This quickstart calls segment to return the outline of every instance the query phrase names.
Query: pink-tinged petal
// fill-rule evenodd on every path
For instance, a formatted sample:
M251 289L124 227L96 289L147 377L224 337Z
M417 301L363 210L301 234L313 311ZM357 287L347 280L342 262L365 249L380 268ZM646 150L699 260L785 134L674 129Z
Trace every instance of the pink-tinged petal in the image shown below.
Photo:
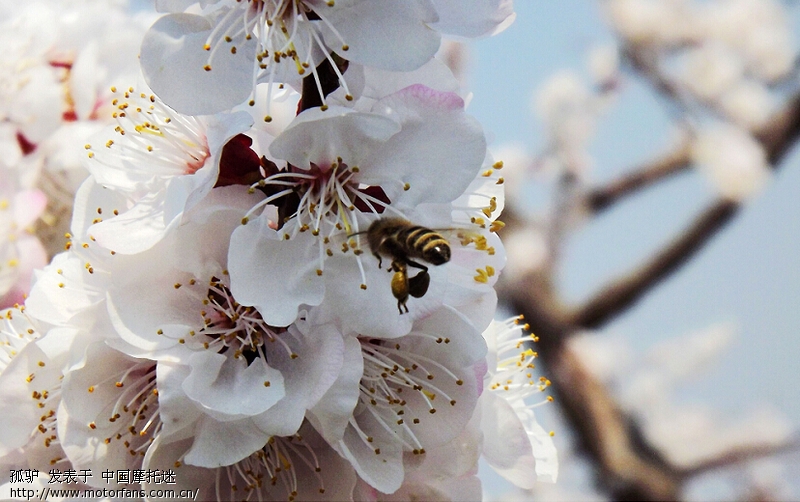
M187 464L203 467L213 468L232 464L239 461L260 449L266 444L270 436L258 429L249 418L230 422L221 422L207 416L203 416L196 425L194 441L184 460Z
M202 16L181 13L167 15L158 20L145 35L141 50L141 65L147 84L164 102L179 112L191 115L211 114L231 108L245 101L250 96L253 86L254 58L256 43L254 39L246 40L244 32L228 45L237 47L235 55L229 50L220 50L213 54L205 50L204 46L213 28L212 21ZM212 70L203 69L210 66Z
M428 26L437 20L437 15L428 0L419 0L399 2L375 2L371 0L356 0L348 2L336 3L335 8L319 10L331 24L323 23L320 26L326 44L344 58L369 66L398 71L408 71L418 68L434 56L440 45L440 35ZM330 25L334 26L341 38L330 29ZM347 51L342 50L343 42L349 46Z
M455 478L444 478L437 480L431 480L426 483L411 483L406 487L406 483L395 493L381 496L380 501L385 502L399 502L411 500L422 500L430 502L448 502L482 500L482 485L480 480L477 476L471 475Z
M194 422L200 418L201 412L192 400L188 398L182 388L182 383L190 374L192 368L183 364L165 361L159 363L157 367L157 385L159 393L159 413L163 425L162 434L169 436L181 430L192 426Z
M243 358L234 358L208 350L195 353L187 359L192 371L182 384L182 388L188 397L206 408L231 416L251 416L264 412L285 396L284 379L281 372L267 365L263 360L258 359L248 366Z
M530 440L524 426L510 404L495 392L485 392L481 397L481 410L482 414L481 427L484 432L484 457L496 472L519 487L525 489L533 488L537 480L536 471L536 461Z
M256 306L265 322L273 326L289 326L296 318L300 304L319 305L324 295L324 279L316 273L320 266L318 242L308 233L300 233L287 240L283 239L283 233L270 229L266 218L260 217L236 229L232 234L229 255L229 267L232 294L240 304Z
M22 234L15 243L18 260L15 271L16 277L13 284L6 294L0 296L0 307L4 308L16 304L23 304L32 286L32 279L35 272L47 265L48 261L47 253L44 247L36 236Z
M25 190L14 194L14 200L12 204L14 212L14 221L19 228L24 228L32 224L41 214L44 210L47 204L47 197L41 190Z
M363 375L363 360L360 343L355 337L349 337L344 340L343 364L340 372L335 381L325 394L308 413L308 418L315 428L330 444L335 444L342 439L360 394L359 383Z
M346 99L344 89L340 88L329 95L329 100L365 112L372 110L375 102L389 95L415 84L421 84L441 92L458 92L460 87L459 83L445 63L435 57L419 68L409 72L402 72L378 69L359 65L351 61L345 76L349 91L356 98L352 101Z
M472 38L497 34L507 28L515 19L516 15L513 9L513 0L431 0L434 5L439 16L439 21L431 25L436 29L446 34Z
M409 500L452 501L481 500L481 484L476 475L478 471L478 461L482 450L483 435L480 429L480 412L474 414L458 436L444 445L428 449L422 458L416 457L408 453L405 454L406 473L402 487L396 493L381 496L380 500L388 502Z
M60 382L61 373L36 343L28 343L11 361L0 376L0 388L3 392L0 396L0 457L27 444L36 428L41 423L40 418L47 411L38 407L39 399L32 399L31 396L43 391L52 392Z
M486 141L480 124L473 118L464 113L463 101L457 94L436 91L421 85L413 85L376 103L373 110L396 117L402 124L402 130L392 137L371 157L360 181L367 184L394 188L393 193L386 193L394 203L401 206L412 207L420 203L451 202L462 194L480 170L486 151ZM405 184L407 190L397 189Z
M382 494L363 480L359 478L353 492L353 500L364 502L377 502L383 494Z
M309 169L312 162L322 169L326 169L340 157L350 167L362 165L366 153L374 150L400 130L400 125L392 119L373 113L362 113L339 107L332 107L325 111L315 108L307 110L300 114L281 135L276 138L270 146L270 153L277 158L284 159L293 165L302 169Z

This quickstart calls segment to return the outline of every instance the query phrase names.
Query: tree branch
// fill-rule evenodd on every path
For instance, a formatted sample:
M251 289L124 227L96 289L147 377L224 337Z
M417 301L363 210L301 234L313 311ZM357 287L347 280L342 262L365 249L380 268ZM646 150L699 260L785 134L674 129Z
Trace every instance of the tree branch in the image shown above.
M599 213L625 197L633 194L662 180L687 170L690 165L690 143L685 141L675 149L664 156L654 160L647 164L631 171L604 186L595 188L587 193L584 206L592 213Z
M648 445L635 422L623 412L603 384L588 371L566 343L569 337L584 327L597 326L612 319L645 295L659 282L677 270L694 255L736 215L738 204L727 201L717 201L696 218L687 231L637 270L605 288L583 307L573 311L563 306L552 282L552 275L545 270L535 270L512 277L502 276L500 292L516 312L522 313L540 340L536 347L553 385L556 401L574 433L578 446L594 464L598 484L614 500L677 500L686 478L716 467L755 457L760 452L731 452L684 470L671 465L653 448ZM800 93L789 100L783 110L774 116L757 136L767 151L768 157L776 168L800 135ZM610 191L610 201L630 193L682 169L676 160L672 168L653 169L658 175L642 176L640 180L620 183L616 189Z
M734 465L751 460L767 457L782 453L795 452L800 451L800 438L796 437L781 444L746 445L734 447L727 451L718 453L712 457L697 463L692 466L681 469L680 475L685 478L689 478L703 474L709 471Z
M655 449L646 444L634 421L627 417L607 391L603 383L588 371L580 359L565 342L575 328L568 324L560 305L553 302L552 285L542 272L532 271L516 280L528 287L509 290L514 310L523 314L532 331L538 335L537 351L551 381L555 400L575 434L579 450L592 459L597 467L597 483L615 500L676 500L679 494L681 479L677 471L664 460Z
M572 314L572 323L587 328L597 328L631 307L649 291L663 280L675 272L702 249L738 212L739 203L721 199L712 204L680 235L669 245L632 272L602 288ZM784 109L773 117L766 126L755 135L761 140L774 169L778 168L781 161L800 134L800 93L790 99Z
M620 314L632 306L649 290L676 271L693 256L732 219L738 209L738 203L722 200L712 204L679 236L670 244L634 271L604 287L573 314L572 322L581 327L594 329Z

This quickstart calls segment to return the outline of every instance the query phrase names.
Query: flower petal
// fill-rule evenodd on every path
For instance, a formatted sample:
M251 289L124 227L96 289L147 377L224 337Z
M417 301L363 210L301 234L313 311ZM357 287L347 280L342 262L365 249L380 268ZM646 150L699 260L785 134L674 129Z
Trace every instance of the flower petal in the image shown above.
M476 119L465 114L463 101L457 94L437 91L422 85L412 85L375 103L374 110L397 118L402 125L401 131L394 135L369 159L360 181L369 185L381 185L395 204L413 207L420 203L450 202L461 196L478 173L485 157L486 143L482 128ZM387 187L395 189L391 194ZM405 184L407 189L399 189Z
M437 15L428 0L418 0L398 2L375 2L371 0L352 0L348 2L336 2L336 8L324 12L328 23L323 23L320 27L326 44L344 58L366 65L396 71L409 71L417 68L433 57L440 45L440 35L428 26L437 20ZM343 41L349 46L347 51L340 50ZM330 29L330 25L334 25L340 37Z
M242 357L238 359L208 350L193 354L188 361L193 370L181 385L187 396L209 409L233 416L251 416L264 412L285 396L283 376L280 371L270 367L259 358L248 366Z
M270 153L275 157L286 160L291 164L302 169L309 169L312 162L325 170L340 157L349 166L360 166L366 153L372 151L400 130L400 125L392 119L378 114L357 112L347 108L332 107L325 111L315 108L304 111L293 121L287 129L274 140L270 146Z
M183 13L166 15L155 22L145 35L141 49L141 65L147 84L169 106L182 113L190 115L210 114L229 109L246 100L252 92L254 66L255 40L246 40L243 33L232 41L231 45L237 48L235 55L227 50L219 51L211 57L211 53L205 50L204 46L213 28L211 21L203 16ZM212 66L210 71L205 70L206 65Z
M260 217L236 229L232 234L229 255L229 268L232 293L240 304L256 306L265 322L273 326L287 326L296 320L300 304L317 305L322 301L324 293L324 282L317 272L319 265L319 251L315 239L308 233L300 233L288 240L281 240L283 234L269 228L269 223L265 217Z

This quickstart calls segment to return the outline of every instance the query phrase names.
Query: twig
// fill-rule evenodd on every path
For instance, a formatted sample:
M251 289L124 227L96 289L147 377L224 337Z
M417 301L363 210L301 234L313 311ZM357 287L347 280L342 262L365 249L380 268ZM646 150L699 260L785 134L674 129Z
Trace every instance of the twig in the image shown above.
M635 422L624 414L606 388L589 373L575 354L567 348L566 340L584 327L597 326L614 318L648 293L663 279L676 271L717 234L736 215L738 204L728 201L717 201L698 216L685 232L638 269L604 288L582 307L571 311L563 306L553 284L552 275L546 270L532 271L522 276L504 279L512 282L501 290L508 293L507 299L516 312L522 313L540 340L537 349L553 383L556 400L570 425L580 448L594 464L599 486L614 500L676 500L686 477L717 466L727 460L710 460L686 470L677 469L662 458L654 448L648 446ZM767 151L768 157L776 168L800 135L800 93L790 99L783 110L774 116L757 136ZM734 452L727 461L742 457Z
M622 199L669 177L688 170L690 163L690 145L688 141L684 141L675 149L667 154L625 174L604 186L593 189L586 196L585 206L591 213L598 213Z
M707 459L699 462L692 466L681 469L680 473L682 477L689 478L703 474L709 471L734 465L751 460L772 456L777 454L795 452L800 451L800 438L796 437L780 444L745 445L734 447L727 451L718 453Z
M681 234L670 244L634 271L604 287L573 314L572 323L585 328L597 328L632 306L647 292L664 279L676 271L707 244L737 212L738 203L722 200L712 204Z
M671 275L696 254L732 219L739 209L739 205L731 201L720 199L712 204L681 234L662 250L633 271L603 287L582 306L577 308L572 315L572 321L575 325L587 328L596 328L628 309L665 278ZM790 99L784 109L773 117L757 135L762 141L774 169L778 168L784 156L800 135L800 93Z

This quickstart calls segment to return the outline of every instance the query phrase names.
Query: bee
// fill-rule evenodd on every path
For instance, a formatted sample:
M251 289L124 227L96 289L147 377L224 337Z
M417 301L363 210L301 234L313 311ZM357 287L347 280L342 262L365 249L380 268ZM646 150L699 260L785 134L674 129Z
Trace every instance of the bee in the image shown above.
M451 251L448 240L435 231L412 223L404 219L387 217L375 220L365 232L370 249L378 261L379 268L381 268L383 256L392 259L389 271L394 273L391 283L393 296L398 300L398 309L401 314L409 312L406 303L409 297L421 298L427 292L430 282L430 277L427 266L414 260L421 260L433 265L440 265L450 261ZM414 277L409 277L408 270L409 265L420 270Z

